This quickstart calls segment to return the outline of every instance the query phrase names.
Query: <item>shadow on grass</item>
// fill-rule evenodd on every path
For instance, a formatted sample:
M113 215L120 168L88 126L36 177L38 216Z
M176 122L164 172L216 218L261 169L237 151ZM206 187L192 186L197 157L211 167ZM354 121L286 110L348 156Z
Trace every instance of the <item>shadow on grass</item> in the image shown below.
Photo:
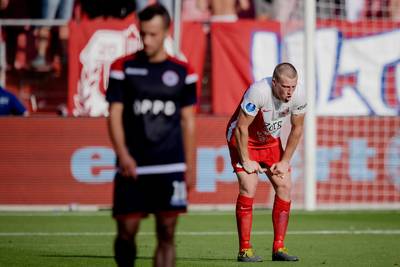
M111 255L70 255L55 254L51 255L40 255L41 257L56 258L77 258L96 259L111 259L115 258ZM236 260L231 258L217 258L195 257L197 258L191 257L177 257L176 260L179 261L221 261L236 262ZM147 260L151 260L154 258L151 256L138 256L137 259Z

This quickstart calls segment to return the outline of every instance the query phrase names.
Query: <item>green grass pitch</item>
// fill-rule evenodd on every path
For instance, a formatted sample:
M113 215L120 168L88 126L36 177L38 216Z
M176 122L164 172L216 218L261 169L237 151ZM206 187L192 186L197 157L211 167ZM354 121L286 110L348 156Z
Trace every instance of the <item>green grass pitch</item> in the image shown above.
M257 253L265 259L263 263L239 263L235 261L238 248L234 212L191 212L181 217L178 225L176 242L177 246L177 266L276 266L370 266L400 266L400 211L379 211L311 212L294 211L291 216L286 242L290 252L299 256L301 261L294 263L271 262L272 228L270 210L256 210L254 215L252 243ZM0 212L0 266L10 267L15 266L75 266L114 266L112 246L115 229L114 223L108 212ZM137 266L151 266L155 242L153 217L148 217L141 225L138 241L138 253Z

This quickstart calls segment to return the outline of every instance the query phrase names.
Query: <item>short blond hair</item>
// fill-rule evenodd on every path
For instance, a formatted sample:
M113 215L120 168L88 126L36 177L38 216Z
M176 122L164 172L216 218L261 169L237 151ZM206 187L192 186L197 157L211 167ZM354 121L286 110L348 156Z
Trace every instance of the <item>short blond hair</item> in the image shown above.
M287 62L285 62L278 64L275 68L273 74L273 78L279 80L281 80L281 77L284 76L288 77L288 78L292 79L296 78L298 74L296 69L292 64Z

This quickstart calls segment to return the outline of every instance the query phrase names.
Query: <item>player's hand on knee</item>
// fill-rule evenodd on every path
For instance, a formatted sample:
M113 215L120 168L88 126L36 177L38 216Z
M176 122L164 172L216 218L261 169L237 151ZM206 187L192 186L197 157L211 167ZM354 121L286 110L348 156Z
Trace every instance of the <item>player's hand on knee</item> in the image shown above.
M243 168L246 172L250 174L253 173L261 173L266 171L266 169L262 168L259 164L259 163L255 161L250 160L248 161L244 161L242 164Z
M128 177L137 178L137 174L136 170L137 164L133 157L132 157L129 155L124 155L119 157L119 171L122 175L123 176Z
M273 175L277 175L278 177L283 178L289 173L290 166L289 162L285 161L280 161L276 163L275 163L271 166L270 171L271 171Z

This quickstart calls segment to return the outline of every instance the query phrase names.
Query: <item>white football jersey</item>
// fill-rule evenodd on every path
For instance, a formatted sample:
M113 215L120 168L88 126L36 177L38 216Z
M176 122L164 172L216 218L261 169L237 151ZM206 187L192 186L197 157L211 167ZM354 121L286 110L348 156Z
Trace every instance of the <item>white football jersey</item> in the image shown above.
M271 86L272 78L268 77L254 83L247 89L243 97L240 107L246 114L256 117L249 128L249 146L253 145L256 146L275 142L279 138L285 117L292 114L302 114L306 112L306 99L305 92L302 86L298 84L295 89L292 97L288 102L284 102L278 99L273 95ZM228 126L227 138L230 142L233 131L236 126L239 110L237 109Z

